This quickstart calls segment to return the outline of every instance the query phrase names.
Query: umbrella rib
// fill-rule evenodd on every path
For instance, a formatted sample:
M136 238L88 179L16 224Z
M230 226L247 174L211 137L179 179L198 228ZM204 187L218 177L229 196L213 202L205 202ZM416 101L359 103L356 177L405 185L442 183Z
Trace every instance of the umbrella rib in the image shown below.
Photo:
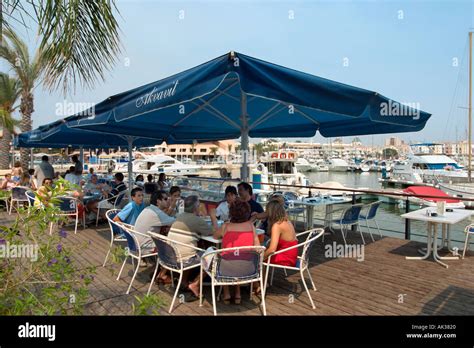
M254 128L270 118L276 113L277 113L287 107L283 105L283 107L280 102L278 102L274 105L261 116L256 120L249 126L249 130L253 129ZM278 107L278 106L282 106L280 109L275 112L272 112L274 109Z
M208 106L204 105L204 109L208 111L209 113L213 114L217 117L228 123L230 125L235 127L235 128L240 130L241 128L237 123L232 120L227 116L217 109L211 105L209 104Z
M195 113L198 112L206 107L206 104L208 104L217 98L231 88L240 82L238 80L227 86L223 91L217 90L217 94L209 99L208 101L204 101L204 105L198 105L198 107L187 115L174 124L173 123L173 127L177 126L180 124ZM197 99L202 100L202 97ZM195 102L191 101L192 103L196 104Z

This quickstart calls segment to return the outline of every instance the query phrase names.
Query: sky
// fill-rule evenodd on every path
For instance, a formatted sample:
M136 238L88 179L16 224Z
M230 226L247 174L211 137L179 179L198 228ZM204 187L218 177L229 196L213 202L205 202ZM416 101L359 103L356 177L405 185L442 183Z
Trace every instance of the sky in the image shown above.
M65 103L97 103L110 96L180 72L233 50L274 63L351 85L375 91L395 100L419 105L422 110L434 114L421 132L393 134L408 142L427 141L454 141L466 138L467 120L467 51L468 31L474 29L474 0L404 1L249 1L245 0L215 1L205 0L187 1L117 0L117 6L120 13L117 17L121 31L122 52L112 70L106 74L106 80L96 84L91 91L78 87L75 94L65 96L60 92L48 93L39 84L35 90L35 111L33 115L34 127L68 116L61 110ZM36 26L30 22L30 29L17 28L33 53L37 45ZM361 136L365 144L381 144L388 135ZM330 140L318 135L311 139L299 139L304 141L325 142ZM0 64L0 71L7 71L5 64ZM353 137L342 140L349 142Z

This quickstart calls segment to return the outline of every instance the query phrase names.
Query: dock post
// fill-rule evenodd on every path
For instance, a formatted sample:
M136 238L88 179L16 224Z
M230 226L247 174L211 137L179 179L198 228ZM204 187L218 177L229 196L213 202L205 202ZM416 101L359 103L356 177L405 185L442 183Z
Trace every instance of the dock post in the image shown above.
M356 204L356 195L354 191L352 193L352 205ZM351 231L353 232L357 232L356 227L356 225L352 225L351 227Z
M406 240L410 240L410 221L409 219L405 219L405 238ZM409 213L410 203L407 196L406 200L405 209L405 213Z

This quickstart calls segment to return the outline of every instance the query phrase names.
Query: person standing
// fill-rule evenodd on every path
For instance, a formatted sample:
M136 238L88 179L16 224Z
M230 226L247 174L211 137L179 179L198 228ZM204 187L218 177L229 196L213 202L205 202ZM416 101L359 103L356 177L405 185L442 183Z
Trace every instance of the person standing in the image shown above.
M41 163L35 168L35 175L38 185L42 184L45 178L53 178L55 174L53 166L49 163L49 159L47 155L43 155Z

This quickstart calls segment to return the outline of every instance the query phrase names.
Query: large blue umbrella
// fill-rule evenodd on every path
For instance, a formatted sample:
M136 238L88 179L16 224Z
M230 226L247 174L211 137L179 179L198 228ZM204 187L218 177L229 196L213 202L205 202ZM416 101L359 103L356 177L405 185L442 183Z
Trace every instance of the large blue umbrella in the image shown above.
M133 136L165 139L169 137L181 141L230 139L241 137L244 162L242 169L242 179L248 178L247 155L249 137L311 137L318 131L326 137L419 131L424 128L430 114L391 100L377 93L294 70L235 52L231 52L203 64L169 77L110 97L98 104L85 115L74 115L65 119L69 127Z
M54 122L41 126L31 131L22 133L14 138L14 146L20 147L39 148L43 147L54 148L62 148L70 146L77 147L83 148L108 148L127 147L129 152L129 181L131 185L132 171L131 163L132 155L132 146L141 147L152 146L161 143L164 139L136 137L116 134L110 134L75 128L68 127L64 120L59 120ZM169 143L189 143L186 141L177 141L168 135L166 138Z

